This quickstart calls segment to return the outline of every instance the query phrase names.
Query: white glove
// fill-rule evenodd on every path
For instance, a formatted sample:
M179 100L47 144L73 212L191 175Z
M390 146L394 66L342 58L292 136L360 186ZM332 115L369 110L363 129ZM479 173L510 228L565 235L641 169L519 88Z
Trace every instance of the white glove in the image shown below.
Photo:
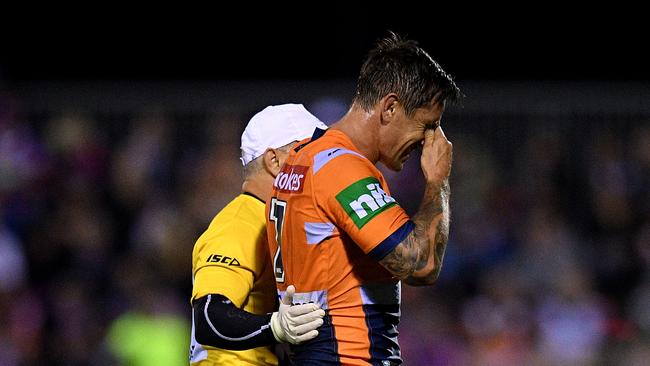
M296 305L291 305L295 291L295 287L291 284L287 289L285 295L280 303L278 311L273 313L271 319L271 328L275 338L279 342L287 342L293 344L297 344L315 338L318 334L317 328L323 324L323 317L326 313L317 305L312 303Z

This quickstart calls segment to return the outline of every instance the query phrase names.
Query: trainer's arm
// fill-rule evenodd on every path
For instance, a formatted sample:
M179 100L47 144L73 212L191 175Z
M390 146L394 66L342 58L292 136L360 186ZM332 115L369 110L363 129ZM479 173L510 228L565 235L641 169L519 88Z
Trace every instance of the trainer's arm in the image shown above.
M210 294L194 301L193 308L194 336L198 343L224 349L237 350L242 350L284 342L298 344L315 338L318 334L317 328L322 325L325 312L316 305L311 303L292 305L293 297L295 290L294 286L289 286L281 302L278 310L272 314L258 315L250 313L238 308L225 296L218 294Z
M438 277L441 270L449 232L449 221L450 217L449 200L450 190L448 180L451 167L452 145L446 138L440 127L434 131L426 131L421 163L426 181L424 196L419 211L412 217L415 227L406 238L382 259L380 263L395 276L411 285L432 285Z
M275 339L271 329L271 314L259 315L252 314L238 308L223 295L211 294L193 301L193 317L196 341L201 344L224 349L237 350L244 350L278 343Z

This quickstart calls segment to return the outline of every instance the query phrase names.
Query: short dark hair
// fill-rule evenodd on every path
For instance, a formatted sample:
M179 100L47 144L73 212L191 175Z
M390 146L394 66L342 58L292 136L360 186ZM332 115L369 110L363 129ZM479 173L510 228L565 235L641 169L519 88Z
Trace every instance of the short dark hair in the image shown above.
M450 75L445 72L436 61L431 58L428 53L419 46L417 41L404 39L390 31L388 36L379 40L376 45L368 54L361 68L357 83L355 101L368 111L386 95L390 93L396 93L399 97L407 115L412 116L417 108L428 105L435 96L437 102L457 101L461 98L462 94Z

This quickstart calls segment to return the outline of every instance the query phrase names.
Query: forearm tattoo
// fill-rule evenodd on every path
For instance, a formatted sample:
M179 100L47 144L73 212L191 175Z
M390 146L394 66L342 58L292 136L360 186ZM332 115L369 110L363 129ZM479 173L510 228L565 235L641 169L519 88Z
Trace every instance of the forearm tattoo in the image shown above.
M449 185L446 180L440 187L426 187L423 201L419 210L412 218L415 224L415 228L402 243L381 260L382 265L389 270L392 274L401 279L406 279L415 272L426 267L430 259L434 259L434 270L430 275L435 279L439 274L446 246L449 230Z
M387 254L380 262L386 269L399 279L404 279L411 275L415 271L416 265L420 256L420 249L413 234L415 228L401 244L397 245L394 250Z

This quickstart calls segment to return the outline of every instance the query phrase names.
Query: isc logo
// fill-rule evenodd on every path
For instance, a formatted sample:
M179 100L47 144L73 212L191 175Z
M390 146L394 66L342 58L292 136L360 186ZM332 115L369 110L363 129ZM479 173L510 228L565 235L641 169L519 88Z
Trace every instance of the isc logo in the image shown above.
M223 263L228 265L229 266L240 266L240 265L239 261L235 258L227 256L223 256L219 254L212 254L207 258L206 262L219 263Z

